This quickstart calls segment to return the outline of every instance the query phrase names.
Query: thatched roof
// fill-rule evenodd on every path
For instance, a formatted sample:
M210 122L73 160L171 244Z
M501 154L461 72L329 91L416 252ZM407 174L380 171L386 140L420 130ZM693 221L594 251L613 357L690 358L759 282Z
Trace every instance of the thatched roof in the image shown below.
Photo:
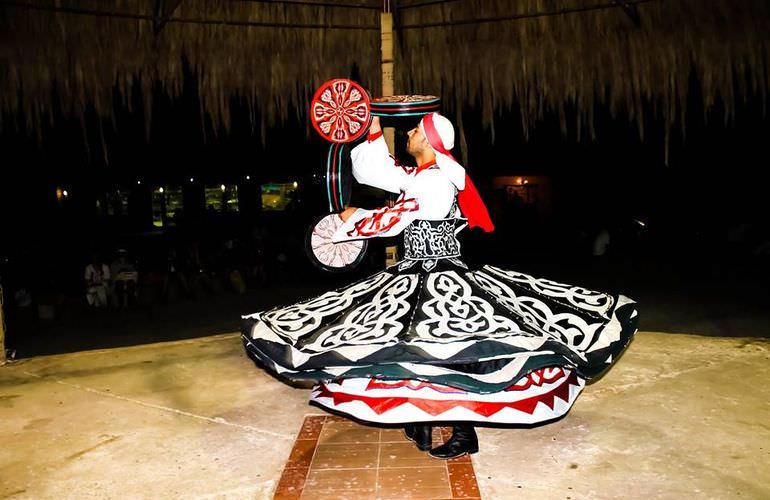
M706 110L721 100L729 121L737 100L756 95L766 108L770 67L770 3L765 0L638 0L620 3L613 0L403 0L396 3L396 90L400 93L435 93L441 95L452 111L459 115L465 105L483 108L485 125L492 127L496 111L519 109L525 131L549 110L561 114L564 127L592 132L593 112L601 105L636 120L642 133L645 104L652 104L669 129L681 120L693 80L700 85ZM107 3L96 0L31 0L27 2L0 1L0 103L4 128L13 123L34 129L52 116L55 105L76 116L91 108L108 121L118 100L130 105L133 85L140 86L148 107L156 84L172 96L180 94L185 59L197 81L202 112L227 128L232 98L242 99L264 125L278 123L290 113L304 113L311 93L320 82L333 77L350 76L355 65L362 83L379 96L380 74L379 0L304 1L214 0L119 0ZM577 111L577 123L567 123L568 109ZM113 16L94 15L109 10Z
M266 123L274 123L286 118L292 109L304 111L313 89L329 78L349 75L356 64L367 85L379 91L379 11L376 6L370 9L351 9L245 1L186 0L166 3L179 4L157 34L153 20L156 0L119 0L112 2L93 0L35 1L30 4L61 10L38 10L0 3L0 32L4 33L1 47L0 98L3 112L15 117L23 116L27 126L36 128L41 121L51 117L54 105L60 105L66 113L83 114L90 106L103 118L111 118L116 99L131 105L132 86L139 85L146 107L152 106L153 85L159 85L171 96L179 95L182 89L184 61L192 68L200 96L202 112L213 118L214 123L228 127L230 120L230 99L243 98L256 116ZM321 26L341 26L337 29L322 29ZM350 29L351 24L365 29ZM95 15L108 11L111 15Z
M524 131L550 110L561 115L563 131L570 127L593 133L593 115L598 105L607 105L613 114L623 112L637 122L641 135L644 131L643 125L645 104L652 105L669 130L674 124L682 122L692 81L699 83L706 111L721 99L727 121L733 116L736 100L757 95L762 106L767 107L770 69L770 2L763 0L647 0L627 2L580 0L519 0L515 2L467 0L401 10L401 67L410 69L397 73L401 89L420 91L438 89L442 96L451 96L459 109L471 102L483 108L485 125L492 125L495 111L520 108ZM509 20L468 24L451 24L466 19ZM567 108L576 110L578 123L566 123Z

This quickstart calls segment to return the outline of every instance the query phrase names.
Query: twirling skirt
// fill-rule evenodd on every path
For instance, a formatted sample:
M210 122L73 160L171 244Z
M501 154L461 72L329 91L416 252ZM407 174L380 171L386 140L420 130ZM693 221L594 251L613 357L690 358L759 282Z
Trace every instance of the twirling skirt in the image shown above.
M310 400L327 408L367 421L389 423L458 421L529 424L556 418L568 411L587 380L604 371L618 357L636 332L637 314L634 302L626 297L597 292L490 266L471 271L458 259L442 259L437 262L406 261L356 283L297 304L244 316L243 339L247 351L262 365L288 381L317 380Z

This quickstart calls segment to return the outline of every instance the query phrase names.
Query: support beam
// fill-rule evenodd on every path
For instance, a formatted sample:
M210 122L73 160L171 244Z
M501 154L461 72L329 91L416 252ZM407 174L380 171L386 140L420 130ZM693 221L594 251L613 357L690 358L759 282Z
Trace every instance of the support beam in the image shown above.
M167 16L164 21L168 23L178 23L187 24L244 27L299 29L344 30L378 30L381 28L376 24L362 24L356 25L309 23L286 23L256 22L226 19L204 18L191 18L171 17ZM46 5L38 5L12 0L0 0L0 7L26 10L31 11L56 12L74 15L81 15L119 19L140 20L144 22L155 22L156 15L140 14L124 11L101 10L72 7L61 7Z
M390 8L390 2L385 0L384 10L381 14L380 18L381 36L381 58L382 96L394 95L394 69L393 46L393 15ZM394 151L394 139L395 129L392 127L387 127L382 130L390 151Z
M380 16L381 42L381 62L382 96L394 95L394 69L393 46L393 15L391 5L391 0L383 0L383 11ZM387 268L398 263L398 245L390 243L385 246L385 264ZM395 127L383 127L383 133L384 137L390 151L395 153ZM387 200L390 207L395 202L395 198L391 195Z

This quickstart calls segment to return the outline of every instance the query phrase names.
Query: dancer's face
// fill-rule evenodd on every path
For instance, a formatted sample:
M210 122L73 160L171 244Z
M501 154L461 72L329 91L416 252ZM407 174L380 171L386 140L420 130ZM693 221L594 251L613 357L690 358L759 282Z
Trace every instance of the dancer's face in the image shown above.
M407 151L410 155L415 156L424 152L428 148L430 147L424 134L420 131L419 127L415 127L407 133L408 137L407 146Z

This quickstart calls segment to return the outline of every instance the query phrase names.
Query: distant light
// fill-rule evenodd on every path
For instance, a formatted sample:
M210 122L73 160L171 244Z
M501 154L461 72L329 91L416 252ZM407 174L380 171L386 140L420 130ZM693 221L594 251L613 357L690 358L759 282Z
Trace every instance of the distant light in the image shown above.
M518 184L522 184L522 179L519 177L516 178L516 183Z
M293 187L296 188L298 187L298 182L296 181L293 182Z
M524 184L528 184L529 181L525 179L523 182Z
M225 192L226 188L227 187L223 184L221 184L220 188L222 192Z
M159 193L164 193L164 188L162 187L161 186L158 190Z
M247 181L250 180L250 176L248 175L247 174L245 178Z
M62 193L63 196L66 197L68 196L68 192L67 190L63 190Z
M194 178L192 176L189 180L190 183L193 183L194 182Z
M137 185L141 185L141 181L139 180L137 180Z
M638 224L643 227L647 226L646 225L643 221L637 220L635 219L634 221Z

